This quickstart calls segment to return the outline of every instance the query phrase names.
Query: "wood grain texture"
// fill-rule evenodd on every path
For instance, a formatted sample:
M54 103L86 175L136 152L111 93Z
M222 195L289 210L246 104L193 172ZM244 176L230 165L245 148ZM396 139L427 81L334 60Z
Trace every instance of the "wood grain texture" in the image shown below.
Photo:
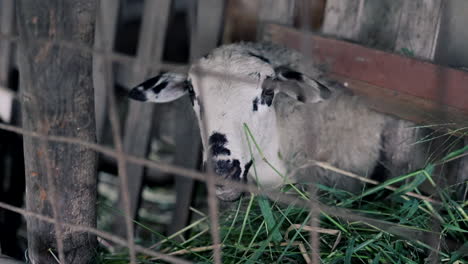
M222 22L224 6L224 1L214 0L200 0L196 3L192 3L190 11L190 18L193 22L190 28L190 61L196 60L218 46L223 24ZM186 168L195 170L199 167L201 144L200 130L191 104L189 98L185 97L173 103L176 109L176 125L177 129L175 134L176 150L174 164ZM186 177L176 176L175 180L176 194L176 206L171 224L168 228L168 234L175 233L187 225L190 217L190 212L189 208L192 202L195 180Z
M21 99L23 123L25 129L51 135L72 137L95 143L94 96L92 77L92 54L68 48L53 46L49 43L35 43L36 38L64 39L85 45L93 45L94 26L96 6L95 1L89 0L62 1L46 0L40 2L32 0L17 0L18 24L20 39L20 79L22 94ZM51 217L55 203L57 210L57 217L63 222L92 227L96 227L96 153L81 146L62 143L49 143L36 139L24 137L24 145L26 176L26 206L28 210ZM49 249L56 249L55 228L51 225L30 216L27 220L28 236L28 252L30 260L34 263L56 263ZM67 228L61 229L66 263L89 263L93 258L97 244L95 236L80 232L76 232Z
M145 0L143 19L138 45L137 56L134 67L133 78L135 84L138 84L147 78L156 74L156 69L150 71L149 66L156 61L161 61L166 31L169 15L171 0ZM148 151L150 137L152 124L151 122L154 109L154 104L143 104L140 102L130 101L127 117L124 129L124 138L123 147L125 153L141 157L145 157ZM131 217L136 218L140 200L140 196L144 173L144 167L136 164L127 164L128 186L128 191L130 202ZM125 236L126 232L124 226L124 217L116 217L113 226L113 230L120 235ZM123 208L123 202L122 195L120 192L118 202L119 208Z
M217 46L222 32L223 22L223 13L225 4L223 0L198 0L191 10L189 10L192 23L190 26L190 60L192 61L203 56Z
M264 29L267 23L272 23L291 26L294 22L295 8L296 4L296 0L260 0L258 16L257 35L257 39L261 39L264 34Z
M13 33L14 26L15 10L14 0L2 0L0 3L0 32L7 35ZM10 66L11 60L12 44L7 41L0 38L0 86L7 87L9 73L11 65Z
M410 1L403 1L401 7L402 9L394 51L398 52L405 48L415 56L424 59L434 59L442 13L442 0L414 0Z
M439 63L455 67L463 67L468 68L468 29L467 31L468 19L467 13L468 7L468 1L464 0L452 0L450 1L444 1L442 4L443 8L436 48L435 60Z
M294 21L295 7L296 1L292 0L260 0L259 21L261 23L266 23L271 22L279 24L288 25L292 25Z
M322 30L323 33L341 37L342 38L354 40L357 36L357 32L359 31L359 19L360 13L362 9L363 0L349 0L345 1L341 0L327 0L325 11L325 15L324 22Z
M106 58L100 54L96 54L93 58L93 76L95 91L95 102L96 124L96 130L98 141L101 142L105 123L106 122L107 104L107 91L111 90L109 86L113 87L114 82L110 83L105 80L113 80L113 76L106 76L106 67L112 68L112 61L106 61ZM96 21L95 40L94 47L99 50L109 52L113 51L115 37L118 23L119 5L119 1L111 0L101 0L99 3L98 15ZM109 73L114 72L110 70Z
M223 38L223 43L231 43L241 41L255 41L257 35L258 11L260 7L260 0L227 0L226 4L224 25Z

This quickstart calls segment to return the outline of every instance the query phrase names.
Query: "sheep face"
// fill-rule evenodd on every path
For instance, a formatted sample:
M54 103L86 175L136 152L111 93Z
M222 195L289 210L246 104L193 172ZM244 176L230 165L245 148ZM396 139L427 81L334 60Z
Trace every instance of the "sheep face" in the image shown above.
M253 161L261 161L260 155L247 131L248 128L265 157L274 168L284 174L284 164L280 158L279 138L273 101L276 93L282 92L302 102L319 102L328 91L317 83L299 73L285 67L275 67L270 64L268 59L254 53L239 49L233 48L220 48L215 50L210 54L199 60L191 66L188 76L180 74L168 73L157 76L139 85L130 92L130 97L137 100L161 103L171 101L178 98L184 94L189 94L191 101L199 122L204 150L204 161L209 162L216 174L226 179L237 181L246 181ZM251 171L250 175L259 184L265 187L276 187L282 184L284 179L264 162L256 162L256 174ZM216 192L218 197L224 200L236 200L242 192L228 186L217 186Z

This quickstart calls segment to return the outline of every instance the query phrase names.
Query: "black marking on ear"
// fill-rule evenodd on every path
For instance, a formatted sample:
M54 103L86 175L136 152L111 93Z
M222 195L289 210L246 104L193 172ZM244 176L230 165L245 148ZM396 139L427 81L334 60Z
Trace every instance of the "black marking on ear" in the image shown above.
M158 82L160 79L162 75L158 75L156 76L151 78L138 85L137 87L142 87L146 90L151 88L155 86Z
M260 55L256 54L252 52L248 52L249 55L257 58L261 60L266 63L270 63L270 60Z
M251 166L252 166L253 162L251 159L244 167L243 177L242 175L244 182L247 178L247 175Z
M283 77L290 80L303 81L303 74L299 72L291 70L284 70L286 71L281 71L280 74Z
M231 155L231 153L229 149L224 146L228 143L226 136L223 134L216 132L214 132L209 138L209 144L211 148L211 153L213 157L215 157L219 155L227 155L227 156Z
M134 88L129 92L128 97L129 97L134 100L141 101L147 101L147 97L145 91L143 89L139 89L139 87L135 87L137 88Z
M231 160L220 160L215 162L214 167L214 171L216 174L221 176L227 179L233 180L240 181L241 169L239 160L235 159Z
M258 101L259 101L258 97L254 97L256 98L253 100L253 109L254 113L256 111L258 111Z
M152 87L152 91L156 94L158 94L165 88L166 88L169 83L170 82L164 81L162 81L162 82L153 88Z
M272 104L272 103L274 96L274 91L270 89L265 89L262 91L261 98L261 104L264 105L266 104L269 108Z

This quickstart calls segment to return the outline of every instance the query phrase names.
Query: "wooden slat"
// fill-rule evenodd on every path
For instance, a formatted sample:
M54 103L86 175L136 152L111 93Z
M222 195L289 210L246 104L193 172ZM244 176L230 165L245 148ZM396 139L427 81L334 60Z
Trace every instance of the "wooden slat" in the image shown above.
M400 51L404 49L408 50L417 57L432 60L434 57L437 43L439 28L441 20L442 4L442 0L413 0L411 1L403 1L401 7L403 11L400 18L398 34L395 45L395 51Z
M0 3L0 32L7 35L13 33L15 9L14 11L14 0L2 0ZM8 41L0 39L0 86L6 87L8 83L8 77L10 69L11 56L12 46Z
M51 47L50 42L36 42L37 39L53 40L57 38L72 40L86 47L92 45L95 23L96 1L90 0L56 1L16 0L19 38L19 51L21 96L22 124L24 129L48 135L58 135L94 143L96 139L94 117L94 92L92 76L92 54L85 51L62 46ZM46 141L24 136L24 158L26 181L26 208L36 214L52 216L59 221L92 228L96 226L96 215L97 189L96 182L97 152L80 145ZM28 255L30 263L57 263L55 255L51 255L46 249L50 248L57 249L60 263L70 263L77 262L88 263L95 260L97 241L95 237L85 232L77 232L28 216L27 220L28 240ZM61 248L57 238L63 242Z
M359 31L359 23L358 23L360 12L363 3L362 0L349 0L345 1L339 0L327 0L325 11L326 15L325 14L324 22L322 30L325 34L340 36L342 38L355 40Z
M271 22L284 25L292 25L294 21L295 1L293 0L260 0L259 23L266 23Z
M436 55L435 60L439 63L456 67L463 67L468 68L468 31L465 26L468 25L468 18L467 14L468 6L468 1L464 0L452 0L450 1L444 1L441 21L438 33Z
M241 41L254 41L257 37L257 33L258 11L260 7L260 0L227 0L226 4L224 24L223 43L231 43Z
M257 35L257 39L261 38L263 34L265 25L268 23L273 23L290 26L294 24L294 19L296 0L260 0L260 7L258 17Z
M468 108L466 92L468 84L468 73L450 68L415 59L368 48L354 44L313 34L305 34L289 28L276 25L270 25L267 30L271 40L301 51L302 38L306 37L306 42L312 44L307 47L309 54L313 54L316 63L324 65L333 74L341 77L342 82L347 82L349 87L359 93L358 85L353 84L365 83L379 89L386 89L392 91L385 100L405 96L406 100L414 101L414 104L421 104L418 98L434 106L441 105L440 109L446 109L447 114L457 116L468 112ZM433 122L442 120L416 119L412 116L402 115L391 109L385 109L385 112L390 112L402 118L418 122ZM368 94L370 99L381 100L373 94ZM378 111L380 107L378 104L374 106ZM433 113L435 117L441 113ZM456 125L457 126L463 125L464 122Z
M190 60L192 61L204 55L217 46L219 40L222 27L222 18L224 6L224 1L214 0L199 0L196 4L192 2L189 18L192 21L190 29L191 38L190 49ZM197 121L188 98L183 98L174 104L177 109L176 116L177 127L181 127L176 131L176 151L174 164L180 166L191 169L196 169L198 165L201 146L200 135ZM169 234L175 233L187 225L190 215L189 208L192 200L194 184L194 180L189 178L176 176L175 184L176 186L176 207L173 216L173 220L168 229Z
M190 12L190 20L192 21L190 29L190 60L192 61L203 56L217 46L219 40L222 27L223 26L222 19L224 7L224 0L198 0Z
M166 31L170 9L171 0L145 0L141 32L138 44L137 57L134 67L134 82L135 84L158 72L156 70L149 71L147 67L156 61L161 61ZM124 129L124 151L129 154L141 157L145 157L147 153L151 131L151 123L154 105L150 104L144 104L134 101L130 101L127 118ZM144 169L142 166L134 164L127 164L127 173L129 180L128 184L129 188L130 207L132 219L136 217L138 208L143 177ZM124 224L124 217L116 217L114 224L114 230L121 235L125 235ZM119 198L119 207L123 209L122 197L120 193Z
M416 0L412 1L396 0L382 0L378 1L368 0L351 0L347 1L337 0L328 0L327 2L325 19L323 27L323 33L341 38L357 41L361 44L379 49L391 51L400 51L404 49L421 58L429 59L433 58L438 27L440 20L441 0Z
M119 5L119 1L111 0L99 0L99 8L97 16L94 45L96 49L108 52L113 52L114 43L118 21ZM95 89L95 99L96 131L98 142L101 142L104 126L106 121L107 103L107 95L106 91L109 91L113 89L108 89L108 85L112 87L115 83L107 83L105 73L106 66L112 68L112 62L105 60L104 56L97 54L93 58L93 80ZM113 77L108 79L113 80Z

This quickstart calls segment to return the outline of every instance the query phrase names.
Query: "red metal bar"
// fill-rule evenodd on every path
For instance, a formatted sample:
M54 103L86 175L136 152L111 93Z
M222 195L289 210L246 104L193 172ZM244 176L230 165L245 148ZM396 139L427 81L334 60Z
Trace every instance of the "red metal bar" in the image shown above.
M276 25L269 25L266 29L266 33L270 40L312 55L317 64L325 66L333 76L348 84L351 89L367 97L377 110L394 114L406 119L417 121L429 121L425 119L411 117L409 112L402 114L400 108L403 104L411 107L413 112L418 110L426 112L428 116L439 116L438 121L443 117L451 120L452 116L459 122L464 123L468 116L468 72L438 65L429 62L369 48L348 42L325 37L310 33L301 32L287 27ZM311 44L304 50L304 41ZM379 99L382 105L388 105L384 108L378 105Z

